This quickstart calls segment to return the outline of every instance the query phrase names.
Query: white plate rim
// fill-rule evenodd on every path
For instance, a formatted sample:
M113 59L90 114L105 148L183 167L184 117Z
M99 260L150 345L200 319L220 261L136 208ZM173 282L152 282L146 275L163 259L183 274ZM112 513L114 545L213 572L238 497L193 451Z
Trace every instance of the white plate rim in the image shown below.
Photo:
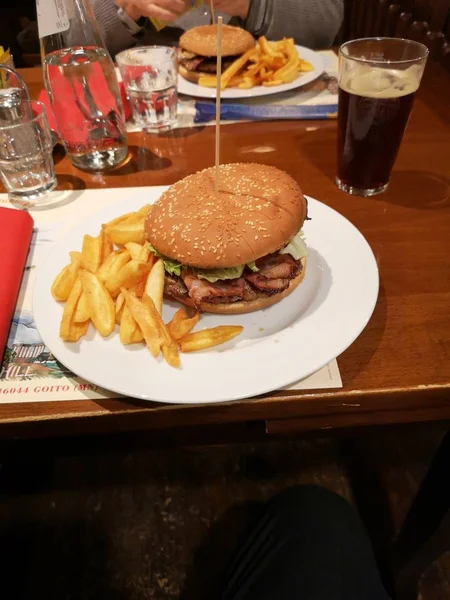
M317 200L308 197L309 213L313 215L313 221L320 223L320 213L340 223L346 233L345 238L352 237L359 249L351 253L354 266L360 277L348 278L344 286L340 281L330 282L330 291L339 283L339 293L346 295L348 300L352 295L360 300L358 322L351 323L351 330L337 327L337 318L345 318L345 313L339 314L339 305L329 307L336 320L326 321L326 301L315 308L315 300L298 321L282 331L269 335L258 342L222 352L213 353L214 359L207 359L208 377L214 376L211 383L218 382L218 390L211 391L211 384L204 386L202 381L196 380L202 387L190 392L185 398L175 396L169 384L169 391L156 397L147 391L137 391L97 376L91 365L74 360L78 353L72 352L74 345L66 345L58 337L59 322L62 309L51 297L50 286L59 269L65 264L68 251L81 247L82 235L87 232L95 233L101 223L156 199L149 196L149 188L140 188L132 197L113 204L78 224L58 242L54 245L48 256L37 269L33 298L33 312L37 328L45 344L56 358L77 375L101 387L124 396L172 404L195 404L224 402L257 396L290 385L320 369L343 352L360 334L369 320L375 307L378 295L379 279L377 263L370 247L360 231L337 211ZM320 329L325 324L330 330L328 335L310 338L301 351L303 372L286 352L293 349L298 350L294 333L300 334L306 318L313 321ZM201 364L209 353L182 355L183 369L175 376L185 377L184 373L188 373L183 385L192 384L192 379L201 375ZM155 372L159 378L170 377L173 370L162 362L156 363L143 347L140 351L148 358L148 371ZM255 377L252 367L258 358L272 367L261 377ZM224 373L229 367L230 362L240 383L227 379L227 386L222 385ZM328 342L331 337L331 342L318 358L311 360L317 350L318 339ZM320 259L331 260L331 273L338 268L339 262L330 254ZM59 308L53 318L49 319L49 305ZM221 323L231 323L232 318L221 316ZM366 277L363 288L359 285L361 277ZM157 187L153 191L160 194L164 187ZM97 335L101 343L112 343ZM294 293L301 293L301 284ZM86 339L82 344L92 343Z
M301 58L310 62L314 67L313 71L305 73L292 82L275 87L256 86L248 90L242 90L238 88L231 88L221 91L221 99L234 99L253 98L272 95L293 90L312 82L322 75L325 69L324 59L320 54L308 48L296 44L296 48ZM213 99L216 97L216 89L202 87L197 84L189 82L180 75L178 75L177 89L179 94L194 97Z

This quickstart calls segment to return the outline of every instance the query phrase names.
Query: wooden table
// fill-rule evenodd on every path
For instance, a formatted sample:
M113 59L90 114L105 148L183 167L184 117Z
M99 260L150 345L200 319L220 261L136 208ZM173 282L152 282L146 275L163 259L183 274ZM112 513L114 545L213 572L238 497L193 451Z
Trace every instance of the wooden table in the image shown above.
M287 122L251 123L224 126L222 132L222 162L254 161L276 165L298 180L304 192L332 206L356 225L366 237L374 251L380 270L380 294L373 317L361 335L338 360L345 388L335 391L279 392L255 399L210 406L166 406L136 401L87 401L8 404L0 407L0 437L55 435L122 431L184 429L201 426L212 432L226 424L235 431L260 431L272 434L289 434L309 430L445 419L450 418L450 211L449 188L450 162L450 78L438 64L430 63L427 69L396 164L389 190L379 198L367 199L350 196L338 190L334 182L335 168L336 122ZM56 166L60 188L71 189L171 184L188 174L213 164L214 151L214 127L177 130L165 136L130 134L131 160L112 174L88 174L75 169L65 157L59 157ZM29 69L22 72L35 98L42 86L40 69Z

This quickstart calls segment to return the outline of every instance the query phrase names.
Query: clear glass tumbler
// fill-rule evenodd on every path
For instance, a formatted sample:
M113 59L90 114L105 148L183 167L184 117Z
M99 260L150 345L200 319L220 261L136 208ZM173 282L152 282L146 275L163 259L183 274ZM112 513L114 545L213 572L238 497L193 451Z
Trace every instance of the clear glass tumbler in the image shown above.
M0 120L0 175L10 197L15 200L38 201L49 191L53 189L57 183L55 174L52 154L53 144L45 107L42 103L36 101L22 100L18 117L13 120Z
M339 79L338 141L337 156L338 170L336 182L340 189L351 194L370 196L386 191L413 103L415 94L420 84L428 54L426 46L414 41L397 38L367 38L347 42L339 49Z
M127 96L136 126L146 131L155 132L172 128L177 122L177 57L175 48L160 46L144 46L123 51L116 56L116 60L119 67Z

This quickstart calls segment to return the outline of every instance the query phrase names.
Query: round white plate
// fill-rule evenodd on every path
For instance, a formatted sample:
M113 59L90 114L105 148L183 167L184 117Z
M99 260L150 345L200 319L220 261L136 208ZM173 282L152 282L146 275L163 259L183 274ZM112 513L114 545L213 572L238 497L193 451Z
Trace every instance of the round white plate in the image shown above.
M309 220L303 225L310 254L304 281L289 297L268 309L237 316L202 315L196 329L225 324L240 324L244 326L242 334L225 345L197 353L181 354L181 368L177 370L164 363L162 358L154 359L142 345L122 346L117 331L105 340L91 326L86 337L76 343L64 343L58 335L63 306L52 299L50 289L54 278L68 261L69 250L80 250L84 233L97 235L102 224L118 216L155 200L162 189L142 188L132 196L85 220L56 244L48 257L39 267L34 290L33 313L41 337L54 356L77 375L95 384L126 396L171 403L207 403L227 401L259 395L291 384L315 372L345 350L363 330L372 314L378 296L378 268L373 254L363 235L340 214L317 200L309 199ZM165 303L163 318L168 322L178 306L174 303Z
M253 88L245 90L237 88L230 88L226 89L221 92L221 98L226 99L251 98L275 94L291 90L311 82L318 78L324 72L324 65L323 58L317 53L309 49L302 46L296 46L300 58L306 60L312 64L315 70L300 74L298 78L292 82L274 87L256 86ZM210 88L202 87L196 84L189 82L180 75L178 75L178 93L186 95L205 98L216 98L216 90Z

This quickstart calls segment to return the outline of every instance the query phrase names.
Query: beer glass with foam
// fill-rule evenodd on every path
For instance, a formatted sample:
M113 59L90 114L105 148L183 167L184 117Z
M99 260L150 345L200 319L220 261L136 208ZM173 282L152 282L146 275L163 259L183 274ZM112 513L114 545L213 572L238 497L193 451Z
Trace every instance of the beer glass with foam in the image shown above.
M411 110L416 92L419 87L428 54L426 46L411 40L396 38L367 38L347 42L339 49L339 89L337 171L336 183L340 189L351 194L370 196L378 194L387 189L393 167Z

